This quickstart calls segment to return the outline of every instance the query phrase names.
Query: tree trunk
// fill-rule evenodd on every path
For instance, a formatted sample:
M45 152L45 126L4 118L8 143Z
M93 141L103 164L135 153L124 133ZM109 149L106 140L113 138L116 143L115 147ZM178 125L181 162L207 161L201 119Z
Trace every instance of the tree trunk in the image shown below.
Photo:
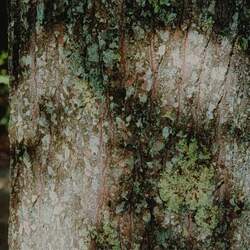
M250 217L248 205L250 192L249 149L249 50L246 35L248 22L243 18L248 4L237 1L215 1L193 4L188 1L177 3L169 1L83 1L11 0L10 9L10 72L12 77L11 92L11 120L9 129L12 155L9 243L10 249L238 249L250 249Z

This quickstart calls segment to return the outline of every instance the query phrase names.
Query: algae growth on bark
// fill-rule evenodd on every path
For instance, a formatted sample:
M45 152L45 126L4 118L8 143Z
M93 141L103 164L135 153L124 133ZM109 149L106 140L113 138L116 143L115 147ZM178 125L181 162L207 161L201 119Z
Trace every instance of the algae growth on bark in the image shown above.
M12 158L11 169L12 185L9 238L10 249L235 249L248 249L250 245L250 227L249 196L250 192L249 115L249 68L249 2L241 0L213 1L138 0L134 1L120 0L74 0L48 1L12 0L10 4L10 35L11 111L10 134Z

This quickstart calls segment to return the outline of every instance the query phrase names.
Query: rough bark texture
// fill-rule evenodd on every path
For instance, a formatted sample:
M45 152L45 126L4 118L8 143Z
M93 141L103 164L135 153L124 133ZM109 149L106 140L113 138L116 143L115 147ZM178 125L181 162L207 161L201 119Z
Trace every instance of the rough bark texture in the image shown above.
M12 76L10 137L12 157L11 171L12 185L9 238L10 249L177 249L236 249L248 249L250 245L250 215L247 205L250 193L249 110L249 56L240 51L236 44L237 36L221 37L211 30L203 33L191 24L171 28L162 25L146 30L139 25L132 28L134 35L124 31L127 27L122 14L124 6L118 1L113 7L115 16L119 17L117 22L118 34L118 57L109 51L102 55L106 66L101 69L100 58L95 52L101 50L100 39L98 49L94 49L92 44L85 48L88 38L80 36L89 31L89 26L84 30L81 23L84 16L94 18L90 22L94 27L91 34L96 39L95 33L106 28L108 8L104 9L98 1L93 1L97 7L88 7L65 1L22 1L12 0L10 31L12 58L10 67ZM165 166L171 159L176 149L175 142L179 140L181 130L185 135L182 140L197 141L207 147L210 155L210 163L207 167L214 177L211 185L217 186L208 189L214 200L209 206L217 202L216 208L220 211L214 226L207 222L198 222L197 214L203 207L190 208L183 213L176 209L169 209L169 200L156 196L159 191L163 193ZM96 68L95 63L100 66L97 70L105 82L109 76L112 85L96 85L91 70ZM119 61L114 67L110 58ZM171 235L166 236L166 231L171 229ZM135 190L138 184L141 196ZM212 177L205 179L209 184ZM153 143L149 139L157 137ZM113 44L109 50L116 48Z

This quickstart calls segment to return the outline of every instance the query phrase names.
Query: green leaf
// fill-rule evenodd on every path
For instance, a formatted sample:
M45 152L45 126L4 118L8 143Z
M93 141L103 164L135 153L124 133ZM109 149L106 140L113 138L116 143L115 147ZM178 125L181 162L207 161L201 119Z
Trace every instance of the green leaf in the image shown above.
M111 49L109 49L103 52L103 60L105 64L107 67L111 67L113 66L115 62L119 60L119 54L117 53L115 53L115 51Z
M6 63L7 57L8 59L8 54L5 52L1 52L0 55L0 66L1 66Z
M135 88L133 86L129 86L126 90L126 99L130 98L133 94L134 96L135 90Z
M168 24L172 22L173 22L177 15L176 13L170 13L170 14L166 16L166 23Z
M160 0L160 5L170 6L171 4L171 0Z
M150 151L150 154L153 156L157 155L164 147L165 146L163 142L159 141L156 141L153 145Z
M143 215L143 220L145 223L149 223L151 219L151 215L147 210Z
M143 95L139 95L140 102L142 103L146 103L147 101L147 95L145 94L141 94Z
M98 46L97 44L92 44L92 46L88 47L87 51L89 60L91 62L97 63L99 61Z
M168 111L163 115L162 116L163 118L167 118L171 120L172 121L176 120L175 119L175 113Z
M242 50L245 50L243 51L247 50L249 43L248 39L244 37L240 37L242 38L239 38L239 44Z
M116 211L115 209L116 214L118 214L122 213L125 209L125 202L124 201L122 202L116 206Z
M164 139L168 139L168 138L171 133L171 129L168 127L164 127L162 131L162 135Z
M5 75L0 75L0 83L2 83L8 85L9 85L9 76Z

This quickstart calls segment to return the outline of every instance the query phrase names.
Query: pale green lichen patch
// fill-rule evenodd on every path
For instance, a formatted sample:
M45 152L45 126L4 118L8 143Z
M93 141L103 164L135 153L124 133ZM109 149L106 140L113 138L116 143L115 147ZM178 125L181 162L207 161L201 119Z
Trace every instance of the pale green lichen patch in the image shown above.
M220 211L218 207L215 203L215 198L213 194L216 190L216 172L215 167L211 162L210 155L206 152L204 153L202 148L199 148L196 140L192 140L189 144L183 138L176 147L176 156L166 163L166 168L164 169L160 179L159 187L160 197L164 202L167 210L175 215L183 217L188 216L187 215L191 217L193 222L198 226L198 230L203 234L207 236L211 235L219 222Z
M120 241L118 232L117 227L118 229L118 222L110 219L108 213L104 213L101 226L100 225L100 230L98 230L94 229L90 230L90 237L95 241L97 250L98 249L102 249L119 250L121 249Z

